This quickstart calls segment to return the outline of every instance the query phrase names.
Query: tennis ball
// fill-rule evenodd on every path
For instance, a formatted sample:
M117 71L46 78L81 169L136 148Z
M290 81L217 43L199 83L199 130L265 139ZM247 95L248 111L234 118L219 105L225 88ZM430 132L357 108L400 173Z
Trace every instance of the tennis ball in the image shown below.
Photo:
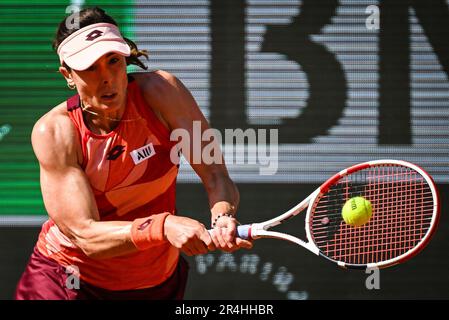
M369 201L362 197L354 197L345 202L342 211L342 216L344 220L348 225L355 226L361 226L367 223L370 219L372 215L372 207L370 201Z

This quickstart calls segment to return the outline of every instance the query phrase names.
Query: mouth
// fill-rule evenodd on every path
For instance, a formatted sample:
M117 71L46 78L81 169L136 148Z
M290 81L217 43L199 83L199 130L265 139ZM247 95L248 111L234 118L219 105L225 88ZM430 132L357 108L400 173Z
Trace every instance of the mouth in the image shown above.
M115 98L117 95L117 93L110 93L102 95L101 94L101 99L106 101L110 101L114 99L115 99Z

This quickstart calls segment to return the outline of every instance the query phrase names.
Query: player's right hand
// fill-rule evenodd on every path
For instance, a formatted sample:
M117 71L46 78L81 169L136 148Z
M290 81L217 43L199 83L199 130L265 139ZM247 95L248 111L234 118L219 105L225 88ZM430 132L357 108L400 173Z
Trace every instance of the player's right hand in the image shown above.
M189 256L203 254L216 249L210 235L204 225L197 221L191 218L171 215L166 218L164 225L164 234L167 240L174 246Z

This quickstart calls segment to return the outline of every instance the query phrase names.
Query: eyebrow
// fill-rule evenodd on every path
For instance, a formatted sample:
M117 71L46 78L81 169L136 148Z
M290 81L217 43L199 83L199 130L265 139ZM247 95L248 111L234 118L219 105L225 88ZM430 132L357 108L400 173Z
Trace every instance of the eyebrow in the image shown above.
M115 52L110 52L106 54L105 57L107 58L111 56L112 55L118 54ZM95 62L91 67L95 64L99 62Z

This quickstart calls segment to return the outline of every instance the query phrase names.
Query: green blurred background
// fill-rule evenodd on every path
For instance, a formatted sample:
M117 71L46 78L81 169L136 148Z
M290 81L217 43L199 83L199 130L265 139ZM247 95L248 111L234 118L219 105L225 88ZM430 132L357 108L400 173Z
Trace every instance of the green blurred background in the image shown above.
M42 216L46 215L39 187L39 168L30 143L30 137L33 125L43 114L73 94L67 87L61 75L58 71L59 61L51 46L58 25L62 20L70 1L47 0L31 1L5 1L0 2L0 126L4 128L4 135L0 141L0 215L33 215ZM85 6L97 5L105 9L119 24L125 37L133 38L133 1L128 0L108 1L85 1Z

